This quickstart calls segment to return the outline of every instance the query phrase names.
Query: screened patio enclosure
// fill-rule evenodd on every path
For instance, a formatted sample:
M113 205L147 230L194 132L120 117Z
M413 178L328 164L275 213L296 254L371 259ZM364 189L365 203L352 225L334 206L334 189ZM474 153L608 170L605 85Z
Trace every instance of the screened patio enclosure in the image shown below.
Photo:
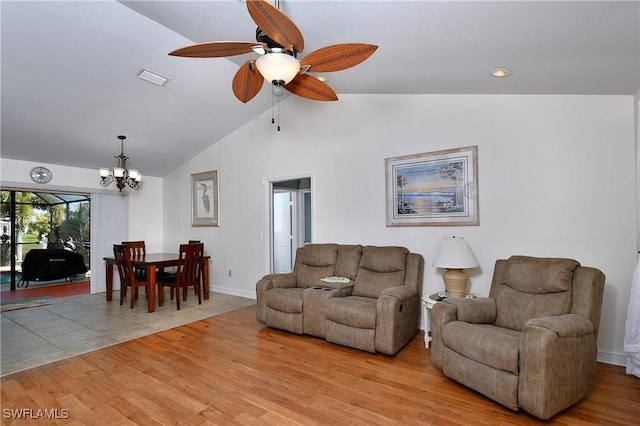
M89 194L27 191L17 189L2 188L0 192L0 224L1 228L0 243L0 271L3 287L10 283L10 289L14 291L21 277L21 266L28 252L35 249L63 249L65 241L71 241L67 248L81 255L86 266L90 268L90 198Z

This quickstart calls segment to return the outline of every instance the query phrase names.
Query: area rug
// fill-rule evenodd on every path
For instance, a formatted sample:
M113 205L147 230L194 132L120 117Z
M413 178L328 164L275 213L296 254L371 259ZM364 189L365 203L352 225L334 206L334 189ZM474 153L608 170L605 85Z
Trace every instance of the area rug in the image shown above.
M47 305L51 304L50 299L52 297L45 297L41 298L24 300L13 302L8 302L0 305L0 312L5 312L35 307Z

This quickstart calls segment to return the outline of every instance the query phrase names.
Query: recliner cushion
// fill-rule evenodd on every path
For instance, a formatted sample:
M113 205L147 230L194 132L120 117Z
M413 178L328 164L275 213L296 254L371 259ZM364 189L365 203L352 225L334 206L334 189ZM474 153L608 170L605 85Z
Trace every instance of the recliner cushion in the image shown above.
M518 291L529 293L550 293L570 290L573 278L573 271L580 265L577 261L570 259L537 258L524 256L512 256L507 263L507 280L506 285Z
M576 260L557 258L539 258L524 256L512 256L507 262L505 275L502 282L494 283L491 296L496 301L497 313L495 325L521 331L526 321L532 318L547 316L554 316L569 313L571 306L573 271L580 265Z
M390 287L400 286L404 284L404 280L407 254L409 253L408 249L403 247L383 247L365 246L362 251L362 255L357 276L353 289L352 295L372 298L377 299L384 290Z
M458 321L453 321L445 324L442 328L442 341L445 346L470 359L493 368L509 372L515 375L519 375L519 352L520 332L487 324L474 324Z

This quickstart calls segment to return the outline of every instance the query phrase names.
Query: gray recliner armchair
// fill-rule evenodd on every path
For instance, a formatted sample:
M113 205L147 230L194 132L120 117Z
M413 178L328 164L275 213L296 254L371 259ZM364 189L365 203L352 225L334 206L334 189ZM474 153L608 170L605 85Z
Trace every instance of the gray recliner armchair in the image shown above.
M521 409L541 419L548 419L583 398L591 388L595 375L597 351L597 338L605 279L604 274L597 269L583 266L571 259L513 256L507 260L497 260L489 297L476 299L450 298L435 305L432 311L433 327L432 362L443 371L444 375L479 392L512 410Z

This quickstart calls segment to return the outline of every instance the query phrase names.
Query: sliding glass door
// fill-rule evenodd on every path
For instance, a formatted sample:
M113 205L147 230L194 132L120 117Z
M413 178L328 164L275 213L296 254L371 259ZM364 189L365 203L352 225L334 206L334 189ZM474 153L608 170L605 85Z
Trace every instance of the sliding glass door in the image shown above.
M4 189L0 190L0 274L3 286L9 284L10 289L14 291L20 278L21 265L27 253L33 249L67 248L82 255L86 266L90 266L90 195L83 194L38 192Z

